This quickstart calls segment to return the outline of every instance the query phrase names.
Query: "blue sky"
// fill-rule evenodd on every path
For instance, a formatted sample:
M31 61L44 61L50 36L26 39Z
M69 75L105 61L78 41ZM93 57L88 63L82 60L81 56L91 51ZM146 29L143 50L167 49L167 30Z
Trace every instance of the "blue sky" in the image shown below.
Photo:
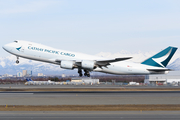
M15 40L25 40L45 44L56 48L79 52L90 54L96 54L100 52L107 52L116 53L122 50L126 50L130 52L143 51L145 52L150 51L159 51L169 46L173 46L180 47L180 0L25 0L0 0L0 42L1 46ZM10 56L1 47L0 49L1 57Z

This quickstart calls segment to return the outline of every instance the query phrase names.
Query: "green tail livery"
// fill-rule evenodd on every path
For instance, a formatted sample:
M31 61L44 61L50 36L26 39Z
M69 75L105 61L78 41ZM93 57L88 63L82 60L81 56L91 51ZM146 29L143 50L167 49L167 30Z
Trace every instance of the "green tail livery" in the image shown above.
M155 55L141 63L142 64L143 64L156 67L164 67L162 68L166 67L169 62L173 56L177 49L176 47L169 47L165 49Z

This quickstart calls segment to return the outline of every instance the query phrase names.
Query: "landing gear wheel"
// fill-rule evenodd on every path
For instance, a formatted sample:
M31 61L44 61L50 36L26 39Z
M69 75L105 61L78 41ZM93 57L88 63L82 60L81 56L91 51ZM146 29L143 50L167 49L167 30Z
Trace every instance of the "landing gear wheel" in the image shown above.
M19 60L18 61L17 59L16 64L19 64Z
M19 57L17 55L17 58L16 63L19 64Z
M87 74L87 77L90 77L90 74Z
M90 74L88 70L84 70L85 74L84 72L84 76L90 77Z
M82 75L82 70L80 69L78 69L79 77L82 77L83 73Z
M82 74L79 74L79 77L82 77Z

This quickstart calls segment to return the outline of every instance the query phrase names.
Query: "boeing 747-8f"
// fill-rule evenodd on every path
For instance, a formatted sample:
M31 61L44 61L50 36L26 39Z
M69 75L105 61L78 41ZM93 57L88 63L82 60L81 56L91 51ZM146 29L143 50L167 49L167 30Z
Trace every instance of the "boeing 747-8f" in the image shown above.
M165 49L141 63L136 63L124 61L133 58L131 57L123 57L111 59L84 54L80 53L67 51L50 47L36 43L25 41L17 40L12 43L7 44L3 46L3 49L12 54L18 57L16 62L18 65L19 61L19 57L39 61L60 65L61 68L74 70L72 69L78 69L79 76L82 76L84 70L84 76L86 76L90 77L90 73L91 71L107 73L111 74L124 75L137 75L158 74L163 74L168 73L169 69L165 68L173 56L177 49L176 47L171 47L171 46Z

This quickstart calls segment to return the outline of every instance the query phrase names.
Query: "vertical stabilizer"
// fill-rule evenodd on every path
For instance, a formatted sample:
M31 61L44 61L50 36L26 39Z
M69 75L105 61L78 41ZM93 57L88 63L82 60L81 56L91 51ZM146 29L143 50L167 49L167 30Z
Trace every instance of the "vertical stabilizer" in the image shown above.
M141 63L142 64L143 64L156 67L160 67L165 68L168 64L171 59L178 48L174 47L170 47L172 46L169 47L165 49L153 56Z
M29 78L29 80L27 77L26 81L28 82L33 81L33 80Z

